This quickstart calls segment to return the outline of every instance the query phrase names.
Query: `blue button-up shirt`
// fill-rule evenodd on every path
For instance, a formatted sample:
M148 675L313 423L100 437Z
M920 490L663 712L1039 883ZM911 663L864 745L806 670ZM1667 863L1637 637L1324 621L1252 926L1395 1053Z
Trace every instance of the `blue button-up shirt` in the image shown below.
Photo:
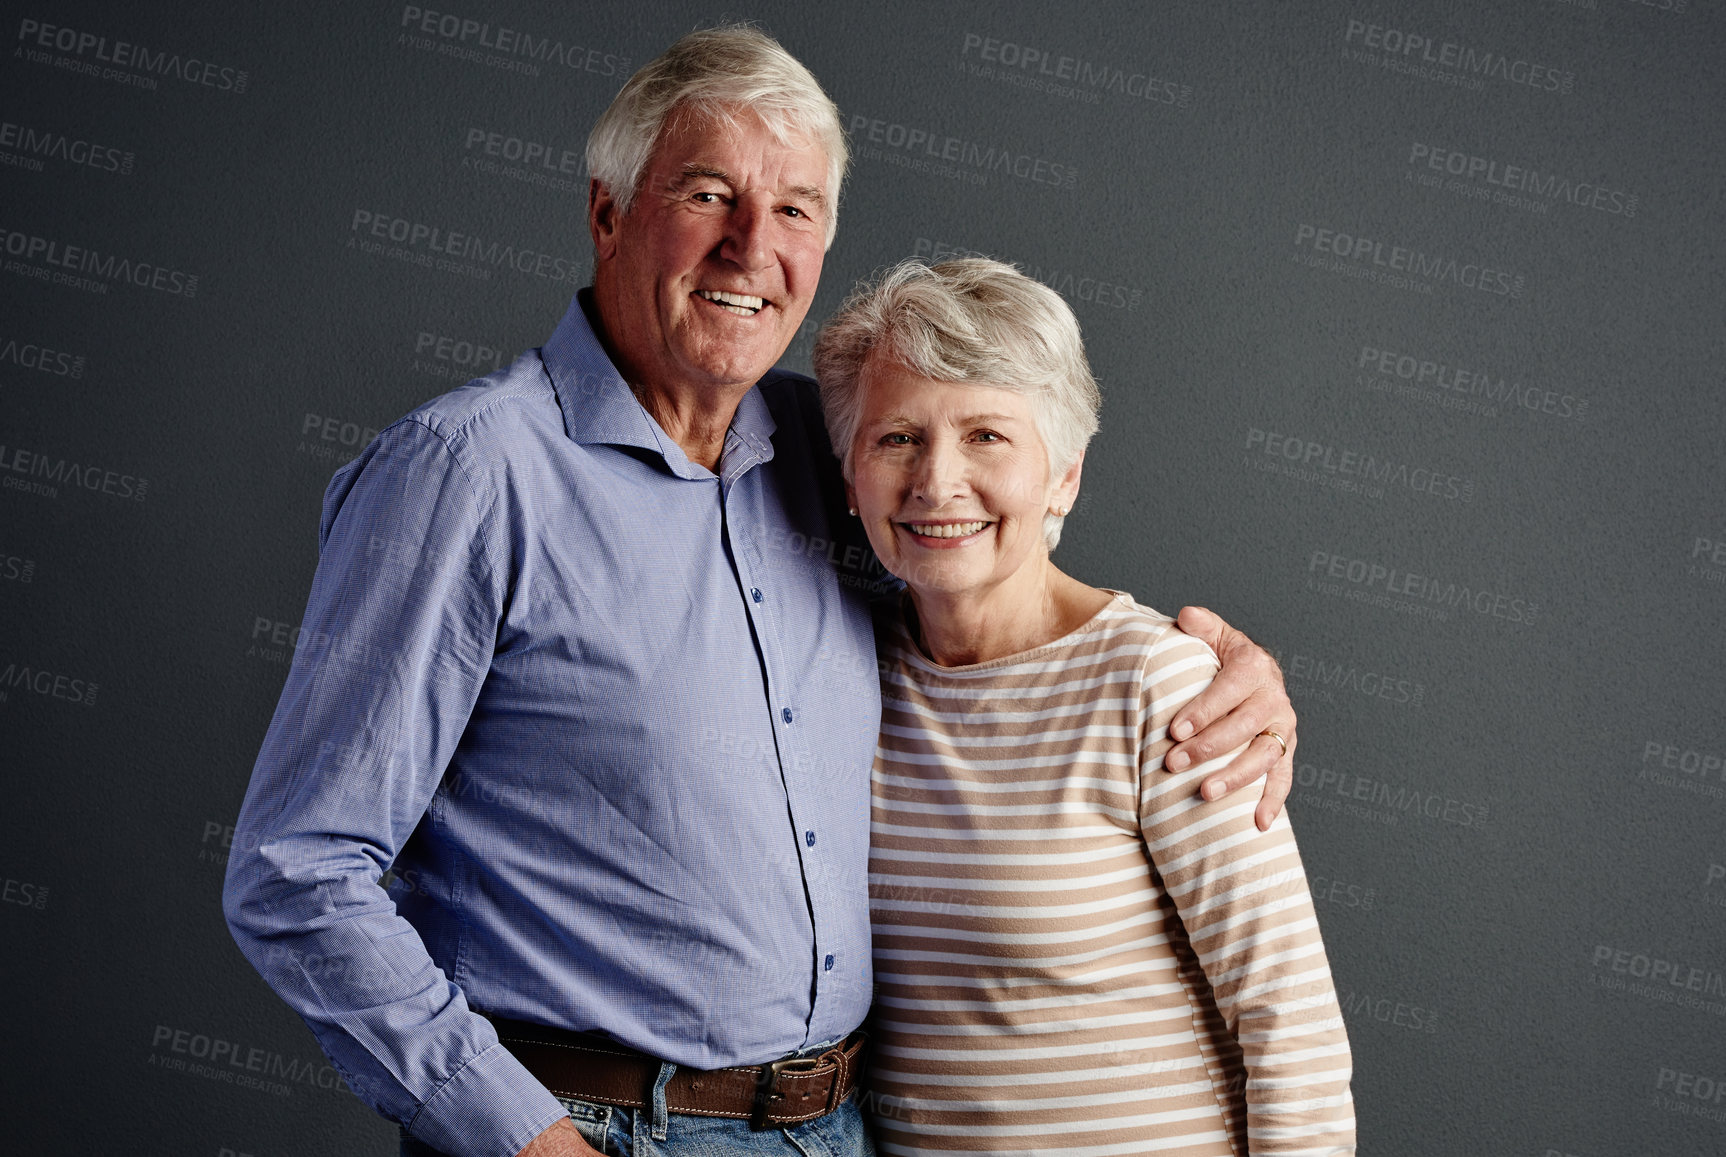
M766 1062L856 1028L871 994L867 897L868 777L880 713L867 600L882 576L845 505L811 383L776 371L743 396L715 473L691 461L638 403L602 350L578 297L545 348L424 406L388 429L332 480L324 502L320 560L293 662L240 814L224 905L241 950L308 1024L357 1095L434 1147L452 1154L511 1155L564 1113L471 1010L610 1035L644 1052L695 1068Z

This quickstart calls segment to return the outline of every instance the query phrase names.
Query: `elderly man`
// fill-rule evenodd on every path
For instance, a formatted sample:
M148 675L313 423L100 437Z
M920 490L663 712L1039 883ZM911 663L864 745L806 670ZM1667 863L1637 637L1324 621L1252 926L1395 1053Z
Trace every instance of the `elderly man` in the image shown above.
M403 1127L403 1153L869 1152L852 1088L871 987L867 899L868 777L880 710L866 600L885 580L850 519L811 383L772 369L809 308L833 227L847 152L836 110L801 64L759 32L728 27L689 35L633 77L594 128L589 144L595 275L544 346L397 421L330 483L320 530L321 554L296 655L242 809L223 905L241 949L311 1028L356 1095ZM1260 810L1266 824L1286 793L1293 717L1272 662L1220 622L1207 624L1226 673L1176 730L1187 760L1227 750L1270 728L1210 791L1234 788L1278 764Z

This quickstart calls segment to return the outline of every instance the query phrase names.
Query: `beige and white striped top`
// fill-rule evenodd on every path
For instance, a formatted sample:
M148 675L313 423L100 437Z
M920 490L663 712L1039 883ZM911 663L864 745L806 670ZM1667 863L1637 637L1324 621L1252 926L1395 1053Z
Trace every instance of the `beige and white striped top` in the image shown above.
M871 887L875 976L871 1094L878 1147L886 1155L943 1152L1129 1155L1353 1154L1350 1051L1303 870L1286 815L1264 834L1255 827L1256 791L1205 804L1195 786L1220 760L1173 776L1161 770L1168 722L1218 670L1213 652L1125 594L1074 632L1043 647L986 663L945 669L923 659L895 611L880 620L883 722L873 775Z

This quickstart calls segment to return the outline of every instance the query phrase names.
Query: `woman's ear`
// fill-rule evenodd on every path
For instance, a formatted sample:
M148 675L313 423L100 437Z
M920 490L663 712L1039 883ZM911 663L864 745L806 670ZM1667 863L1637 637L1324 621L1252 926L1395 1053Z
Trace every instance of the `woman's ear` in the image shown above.
M1057 509L1065 513L1071 511L1075 505L1080 488L1085 451L1081 451L1078 457L1063 475L1051 488L1049 507L1052 511Z

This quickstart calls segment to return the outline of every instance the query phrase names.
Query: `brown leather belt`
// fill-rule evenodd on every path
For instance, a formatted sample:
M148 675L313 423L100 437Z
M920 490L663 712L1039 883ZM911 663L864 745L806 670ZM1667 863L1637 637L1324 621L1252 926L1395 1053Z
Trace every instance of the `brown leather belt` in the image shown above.
M753 1129L781 1128L814 1120L836 1109L855 1087L864 1036L858 1032L815 1057L784 1059L761 1065L705 1070L678 1067L664 1089L669 1112L749 1120ZM648 1108L662 1062L605 1037L490 1016L500 1041L552 1094L629 1108Z

